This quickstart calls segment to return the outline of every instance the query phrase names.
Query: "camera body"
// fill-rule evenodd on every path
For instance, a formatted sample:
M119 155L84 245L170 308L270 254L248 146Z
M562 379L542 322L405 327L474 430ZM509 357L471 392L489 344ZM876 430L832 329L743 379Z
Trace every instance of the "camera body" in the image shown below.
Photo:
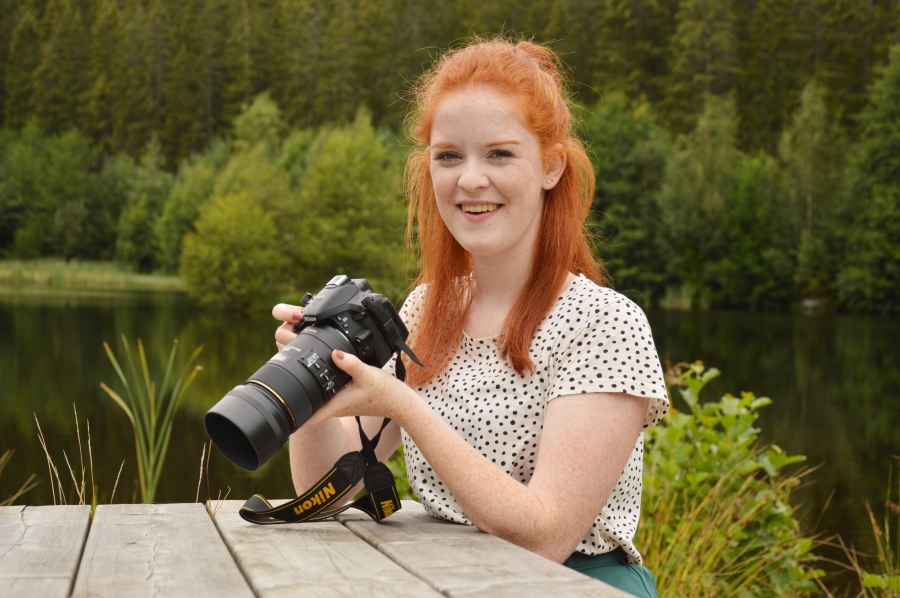
M333 349L353 354L369 365L381 368L397 350L410 351L405 343L409 333L392 303L386 298L376 293L365 279L351 279L343 274L334 277L314 296L307 293L301 303L304 307L303 321L294 326L297 337L248 378L244 384L236 387L207 412L204 423L210 438L228 459L245 470L255 471L281 449L290 436L349 381L351 377L335 366L331 357Z

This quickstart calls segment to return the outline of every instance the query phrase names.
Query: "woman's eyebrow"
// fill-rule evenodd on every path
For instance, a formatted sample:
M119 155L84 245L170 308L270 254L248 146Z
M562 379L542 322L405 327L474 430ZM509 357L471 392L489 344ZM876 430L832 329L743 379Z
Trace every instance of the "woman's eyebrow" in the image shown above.
M501 141L495 141L487 143L485 147L493 147L503 145L521 145L520 141L514 140L503 140Z
M448 141L449 142L442 142L431 144L430 147L436 149L452 148L456 146L453 143Z

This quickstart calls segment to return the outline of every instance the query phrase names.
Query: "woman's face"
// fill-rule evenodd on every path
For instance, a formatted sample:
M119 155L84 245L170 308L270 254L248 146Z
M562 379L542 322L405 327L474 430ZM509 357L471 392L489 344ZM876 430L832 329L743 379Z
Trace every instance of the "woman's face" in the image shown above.
M519 260L529 258L539 230L545 190L553 186L546 181L552 176L553 185L558 177L546 171L538 138L522 123L515 103L506 95L485 87L468 87L453 92L444 98L438 106L432 124L430 142L430 170L439 212L452 235L475 259L503 257Z

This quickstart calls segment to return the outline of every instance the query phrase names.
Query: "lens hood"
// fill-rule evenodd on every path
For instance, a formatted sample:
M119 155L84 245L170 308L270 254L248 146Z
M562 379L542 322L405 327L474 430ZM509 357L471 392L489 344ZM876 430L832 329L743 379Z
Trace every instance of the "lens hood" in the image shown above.
M290 429L282 408L265 393L251 384L237 386L208 411L204 419L204 424L208 434L215 445L231 462L248 471L256 471L282 448L288 440Z

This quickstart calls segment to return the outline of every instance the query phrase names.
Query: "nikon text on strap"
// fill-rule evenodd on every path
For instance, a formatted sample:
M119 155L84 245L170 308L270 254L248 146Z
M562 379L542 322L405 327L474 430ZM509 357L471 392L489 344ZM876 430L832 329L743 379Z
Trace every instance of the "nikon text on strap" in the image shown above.
M240 516L248 522L264 525L320 521L334 516L352 508L360 509L377 522L400 510L401 506L393 474L386 465L378 461L375 451L383 431L391 420L385 417L377 434L371 440L364 432L360 418L356 417L363 449L343 455L328 473L300 496L282 505L275 507L264 497L258 494L251 496L240 509ZM362 479L367 494L354 501L339 507L333 507ZM418 364L418 359L400 338L395 373L399 381L405 381L405 369L400 358L400 351L407 352Z

